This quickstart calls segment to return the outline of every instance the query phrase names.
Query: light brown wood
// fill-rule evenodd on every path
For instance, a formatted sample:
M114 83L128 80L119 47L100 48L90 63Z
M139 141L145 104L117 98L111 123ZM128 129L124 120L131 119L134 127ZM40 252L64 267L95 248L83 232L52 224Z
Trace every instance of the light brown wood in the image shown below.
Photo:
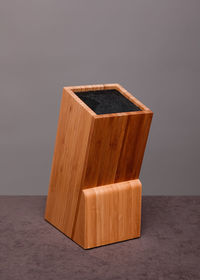
M88 248L135 237L138 237L138 218L140 215L141 185L138 180L153 113L144 105L119 85L117 84L110 84L106 85L102 85L71 87L64 87L61 106L52 167L49 190L46 207L45 218L47 220L69 237L85 248ZM100 89L116 89L139 107L142 111L97 115L82 101L75 95L74 91L78 91L99 90ZM119 223L118 218L124 210L125 200L130 210L130 212L124 221L124 235L118 232ZM133 219L132 212L133 209L132 200L137 208L137 215L137 219ZM109 220L107 210L114 218ZM109 230L110 222L115 232ZM116 208L117 213L111 211ZM135 232L129 228L137 229ZM90 210L98 204L94 210ZM95 219L94 213L98 213ZM136 196L138 201L134 201Z
M91 127L93 120L92 115L88 114L86 110L82 107L70 93L64 90L61 105L56 141L51 174L49 190L46 207L45 218L60 230L70 237L71 237L76 212L79 193L81 189L82 183L81 185L83 171L85 166L85 162Z
M139 178L139 175L143 157L147 139L152 117L151 113L146 114L131 114L116 116L114 113L113 116L102 118L95 118L94 123L91 140L89 147L89 153L87 162L86 173L83 185L87 188L108 184L116 182L120 182Z
M139 180L135 180L98 187L82 190L79 211L74 235L73 239L85 249L130 239L140 237L141 213L141 184Z

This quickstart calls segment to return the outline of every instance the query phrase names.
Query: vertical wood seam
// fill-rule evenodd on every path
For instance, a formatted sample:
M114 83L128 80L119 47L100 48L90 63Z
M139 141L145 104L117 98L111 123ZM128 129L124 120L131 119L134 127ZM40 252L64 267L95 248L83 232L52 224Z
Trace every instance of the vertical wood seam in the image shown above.
M124 135L122 141L122 143L118 159L118 162L115 174L114 183L116 183L118 170L119 164L123 151L124 147L124 143L127 135L128 129L128 125L130 120L128 116L127 119L125 128Z

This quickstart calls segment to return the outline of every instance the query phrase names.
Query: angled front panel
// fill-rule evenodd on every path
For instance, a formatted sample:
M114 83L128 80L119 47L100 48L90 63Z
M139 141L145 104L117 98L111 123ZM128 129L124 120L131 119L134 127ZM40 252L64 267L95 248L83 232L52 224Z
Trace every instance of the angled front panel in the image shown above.
M152 113L141 112L131 115L113 116L102 118L95 118L91 139L89 146L89 155L86 165L87 167L83 187L88 188L112 183L138 179L140 171L151 122L152 117Z

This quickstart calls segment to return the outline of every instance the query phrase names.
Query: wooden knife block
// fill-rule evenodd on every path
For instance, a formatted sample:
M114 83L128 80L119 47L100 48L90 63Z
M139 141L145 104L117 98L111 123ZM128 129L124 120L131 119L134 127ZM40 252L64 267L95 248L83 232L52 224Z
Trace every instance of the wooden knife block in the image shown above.
M140 237L141 213L141 182L138 180L153 113L144 105L118 84L70 87L64 87L60 111L49 189L46 206L45 219L85 249L129 239Z

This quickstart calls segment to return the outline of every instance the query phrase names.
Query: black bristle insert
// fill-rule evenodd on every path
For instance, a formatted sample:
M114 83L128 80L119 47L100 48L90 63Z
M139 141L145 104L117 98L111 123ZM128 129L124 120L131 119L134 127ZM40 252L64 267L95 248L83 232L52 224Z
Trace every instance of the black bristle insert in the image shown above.
M75 93L81 100L97 114L104 114L119 113L124 112L141 111L141 109L133 103L118 91L114 89L107 89L105 90L96 90L92 91L76 92Z

